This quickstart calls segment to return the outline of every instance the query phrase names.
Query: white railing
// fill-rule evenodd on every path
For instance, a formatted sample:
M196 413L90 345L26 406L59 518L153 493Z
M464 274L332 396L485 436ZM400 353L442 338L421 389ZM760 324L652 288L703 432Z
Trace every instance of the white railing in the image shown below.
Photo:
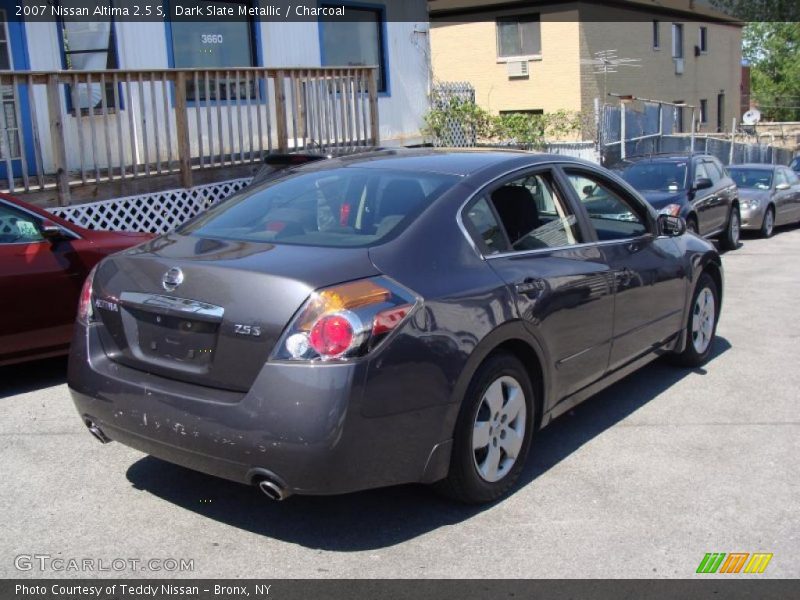
M190 69L26 72L1 71L0 78L4 112L0 119L0 189L10 192L55 191L59 205L70 204L71 189L110 181L118 183L120 195L136 187L125 183L155 175L178 174L182 187L192 188L193 172L260 162L266 153L310 149L378 145L377 81L375 67L270 69L257 67L220 70Z

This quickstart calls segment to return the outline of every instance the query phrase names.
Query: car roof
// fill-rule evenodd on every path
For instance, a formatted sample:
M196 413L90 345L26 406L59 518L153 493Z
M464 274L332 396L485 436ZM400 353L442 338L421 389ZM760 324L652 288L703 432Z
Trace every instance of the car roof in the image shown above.
M687 153L677 153L655 154L628 158L629 165L633 164L651 162L669 162L686 161L691 158L716 158L712 155L703 153Z
M480 171L506 163L522 163L532 165L557 161L579 164L588 164L583 161L560 155L547 154L508 149L456 149L422 148L410 149L398 148L334 157L329 160L312 162L301 167L302 171L343 167L376 168L403 171L453 175L463 177L473 175Z
M742 168L759 170L772 171L777 167L781 166L783 165L776 165L760 163L746 163L742 164L730 165L726 168L731 169Z

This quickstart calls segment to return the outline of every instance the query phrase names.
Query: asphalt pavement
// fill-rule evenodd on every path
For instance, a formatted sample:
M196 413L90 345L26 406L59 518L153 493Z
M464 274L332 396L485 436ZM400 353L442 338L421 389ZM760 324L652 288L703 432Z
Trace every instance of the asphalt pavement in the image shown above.
M742 248L725 254L726 290L714 357L703 369L683 370L657 361L580 406L538 434L520 484L511 496L490 507L470 508L448 503L423 486L403 486L336 497L294 497L283 503L270 502L256 490L173 466L118 444L101 445L91 437L75 412L65 384L66 360L57 359L0 369L0 577L188 577L331 578L692 577L705 552L764 552L774 554L764 574L744 577L800 577L800 417L798 411L800 376L800 228L780 229L772 240L745 239Z

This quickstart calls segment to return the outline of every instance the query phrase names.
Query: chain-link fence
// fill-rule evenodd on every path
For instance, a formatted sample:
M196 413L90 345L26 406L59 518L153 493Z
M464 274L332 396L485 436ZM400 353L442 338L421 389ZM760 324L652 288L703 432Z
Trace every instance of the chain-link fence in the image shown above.
M728 138L680 133L686 128L690 133L695 124L694 107L654 101L635 100L622 102L618 105L605 105L601 107L599 141L602 165L613 167L631 159L655 154L672 153L703 152L715 156L725 164L760 163L789 164L794 154L788 149L747 140L735 141L744 133L734 131Z

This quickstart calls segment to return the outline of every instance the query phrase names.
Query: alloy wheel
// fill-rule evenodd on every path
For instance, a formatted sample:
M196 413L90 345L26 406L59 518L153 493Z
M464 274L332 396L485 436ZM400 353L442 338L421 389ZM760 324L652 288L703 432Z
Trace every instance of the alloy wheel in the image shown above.
M693 308L692 323L692 343L697 354L703 354L707 349L712 339L714 327L715 315L715 302L713 293L709 288L705 287L700 292L697 297Z
M774 218L772 209L767 209L765 216L764 229L764 233L767 238L772 234L774 226Z
M738 244L740 237L740 224L738 211L734 210L731 214L730 221L730 239L734 247Z
M502 376L491 383L484 393L474 421L472 437L473 458L476 469L483 480L490 482L498 481L507 475L515 463L521 451L526 431L526 403L523 388L517 380L509 376Z

